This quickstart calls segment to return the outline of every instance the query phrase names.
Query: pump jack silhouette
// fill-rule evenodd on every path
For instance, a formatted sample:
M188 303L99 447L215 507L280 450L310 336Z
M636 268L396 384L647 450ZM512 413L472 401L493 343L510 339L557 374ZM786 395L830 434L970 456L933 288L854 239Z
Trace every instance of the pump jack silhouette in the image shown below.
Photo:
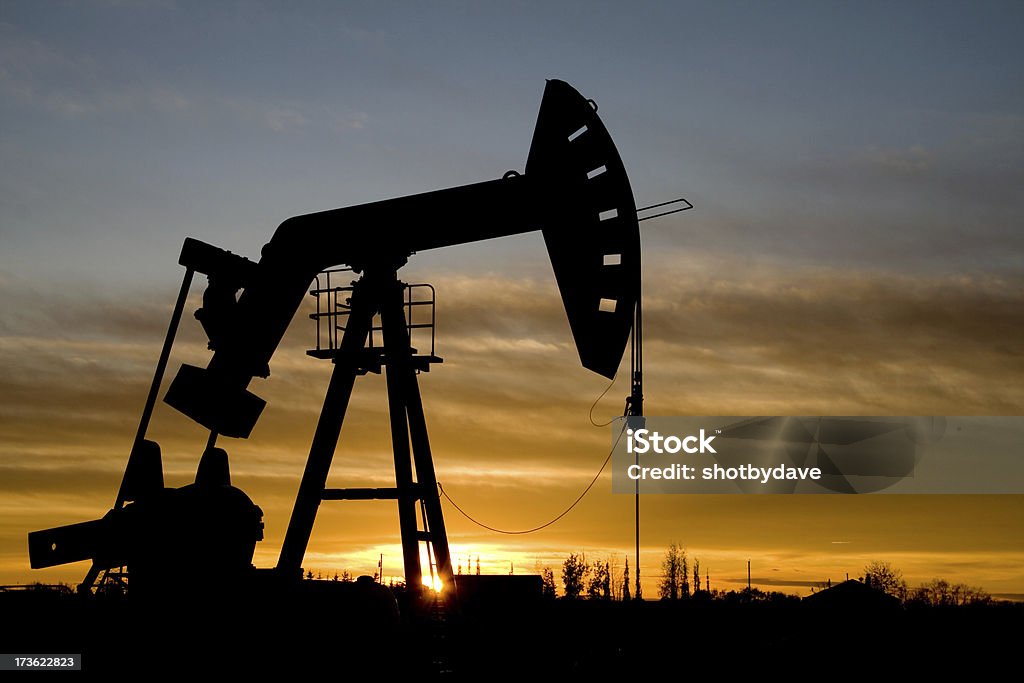
M398 503L406 583L414 589L421 585L420 543L424 543L445 587L455 585L417 375L442 359L412 347L412 289L398 278L398 271L416 252L534 231L542 232L582 366L608 378L614 377L629 339L635 340L629 414L642 414L641 376L637 367L639 348L640 242L637 211L625 168L593 102L563 81L548 80L524 173L509 171L501 179L289 218L279 226L258 263L191 238L186 239L179 260L186 270L148 398L114 507L102 520L34 532L28 535L33 568L89 559L94 563L80 588L89 589L100 572L127 565L129 576L158 575L157 566L201 559L228 581L247 570L262 532L261 513L243 493L231 486L226 454L213 446L219 436L248 438L266 403L247 389L254 377L269 377L271 359L309 287L322 271L344 264L360 277L347 288L317 287L308 293L333 297L337 308L329 314L342 338L310 353L335 363L277 567L278 576L298 579L317 511L322 500L393 499ZM196 272L207 275L210 282L196 316L205 328L213 355L206 368L182 364L163 401L211 431L196 484L178 489L164 488L158 445L144 439L192 278ZM361 373L385 371L397 486L372 489L327 489L326 481L356 379ZM219 504L198 505L186 489L199 491ZM384 344L374 343L379 329Z

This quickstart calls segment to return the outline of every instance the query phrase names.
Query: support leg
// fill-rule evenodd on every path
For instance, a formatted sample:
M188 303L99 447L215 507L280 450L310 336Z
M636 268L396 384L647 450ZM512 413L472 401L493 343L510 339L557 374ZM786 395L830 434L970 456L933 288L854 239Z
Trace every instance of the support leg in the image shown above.
M408 433L411 438L417 485L417 495L423 503L425 525L429 532L429 539L443 585L450 590L454 587L453 575L446 533L435 476L423 408L415 371L411 363L410 341L403 308L402 285L398 284L395 294L387 296L382 305L382 323L396 351L388 361L389 396L401 395L403 406L402 421L407 420ZM414 526L411 545L415 548L418 569L418 538ZM408 441L403 439L403 444L406 449L403 459L405 466L409 466ZM403 527L403 546L410 545ZM396 447L396 470L398 461L398 451ZM385 314L388 322L383 321Z
M358 285L352 296L352 308L329 385L281 552L277 569L286 576L301 575L302 562L313 526L351 395L357 373L357 357L366 342L375 312L372 300Z
M454 590L454 578L446 532L437 485L421 398L415 373L411 368L408 374L408 417L417 477L425 510L426 522L430 531L430 537L440 577L444 588L449 591Z
M411 367L409 343L402 304L402 285L396 278L382 285L381 324L383 331L386 366L386 375L398 499L399 517L407 588L415 591L422 587L422 570L420 562L418 532L415 504L418 496L413 480L407 414L407 383L405 379L407 369Z

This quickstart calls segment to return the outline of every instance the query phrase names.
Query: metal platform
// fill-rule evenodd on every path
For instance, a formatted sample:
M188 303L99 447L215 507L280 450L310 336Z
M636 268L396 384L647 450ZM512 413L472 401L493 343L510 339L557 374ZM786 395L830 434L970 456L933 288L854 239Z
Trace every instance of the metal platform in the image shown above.
M340 343L345 331L351 311L352 284L342 285L336 284L352 272L348 267L323 271L317 277L309 293L316 300L316 312L308 315L316 324L316 347L305 352L312 357L337 362L341 358ZM444 362L435 352L435 291L432 285L424 283L404 284L404 310L407 333L414 345L410 348L412 365L417 372L429 372L431 365ZM346 358L356 363L359 374L371 372L379 375L385 362L382 341L382 327L378 314L375 318L362 353ZM430 352L421 353L415 344L421 346Z

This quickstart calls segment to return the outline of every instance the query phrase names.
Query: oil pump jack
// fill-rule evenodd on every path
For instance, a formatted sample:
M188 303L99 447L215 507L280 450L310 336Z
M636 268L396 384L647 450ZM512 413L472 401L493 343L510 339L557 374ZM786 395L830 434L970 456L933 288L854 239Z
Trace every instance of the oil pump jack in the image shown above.
M411 345L412 289L398 278L398 270L417 252L534 231L542 232L582 366L608 378L614 377L629 339L634 338L629 415L642 415L639 333L640 245L637 211L625 168L592 100L588 100L564 81L547 81L524 173L510 171L496 180L289 218L279 226L257 263L191 238L185 240L179 261L186 270L160 360L114 508L101 520L30 533L30 563L36 568L89 559L94 563L82 586L88 589L100 572L126 566L133 585L159 585L176 567L198 559L229 582L250 570L255 543L262 538L262 513L243 492L231 486L226 453L214 445L218 436L248 438L266 403L248 389L254 377L269 377L271 359L305 295L332 296L334 329L342 333L310 354L333 361L334 367L278 562L278 576L298 579L319 504L326 500L392 499L397 501L407 586L419 587L422 579L420 544L425 543L444 585L453 586L451 562L417 376L441 359ZM205 329L213 355L206 368L182 364L163 401L211 431L194 484L176 489L164 488L158 445L144 438L194 272L207 275L209 282L198 317ZM357 376L382 370L386 376L396 482L391 488L327 489L327 477ZM347 288L311 286L320 273L343 264L359 277Z

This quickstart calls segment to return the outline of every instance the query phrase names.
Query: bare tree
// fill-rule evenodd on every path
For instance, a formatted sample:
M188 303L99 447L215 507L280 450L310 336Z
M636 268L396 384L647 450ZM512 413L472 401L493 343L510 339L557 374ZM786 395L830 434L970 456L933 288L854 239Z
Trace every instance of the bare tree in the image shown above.
M952 597L948 581L941 579L933 579L932 581L924 585L919 588L919 594L925 603L935 606L952 605Z
M685 551L676 543L672 543L667 550L662 562L662 578L659 584L659 595L662 599L677 600L681 597L688 594L687 560Z
M622 599L621 592L621 576L617 564L611 564L611 559L607 563L609 566L610 598L617 601Z
M680 596L682 598L688 598L690 594L689 571L688 557L684 549L681 552L682 559L681 566L681 579L682 577Z
M630 581L628 555L625 560L625 564L623 573L622 596L622 600L627 601L631 600L630 587Z
M903 600L907 597L907 586L900 570L894 567L888 562L875 560L864 567L865 577L865 583L887 594Z
M981 588L969 586L965 584L961 583L954 586L954 593L960 600L959 605L974 605L989 604L992 600L991 595Z
M590 599L610 599L610 566L608 561L603 563L599 561L593 565L589 580L587 587L587 594Z
M958 606L987 604L991 602L991 596L981 588L972 587L962 583L956 584L951 584L947 581L942 579L934 579L913 591L912 599L917 602L932 606Z
M583 592L586 578L589 572L589 567L582 555L577 555L573 553L568 556L564 562L561 573L566 599L577 599Z
M557 592L554 573L550 567L544 567L541 573L542 579L542 593L543 597L553 599L557 596Z

